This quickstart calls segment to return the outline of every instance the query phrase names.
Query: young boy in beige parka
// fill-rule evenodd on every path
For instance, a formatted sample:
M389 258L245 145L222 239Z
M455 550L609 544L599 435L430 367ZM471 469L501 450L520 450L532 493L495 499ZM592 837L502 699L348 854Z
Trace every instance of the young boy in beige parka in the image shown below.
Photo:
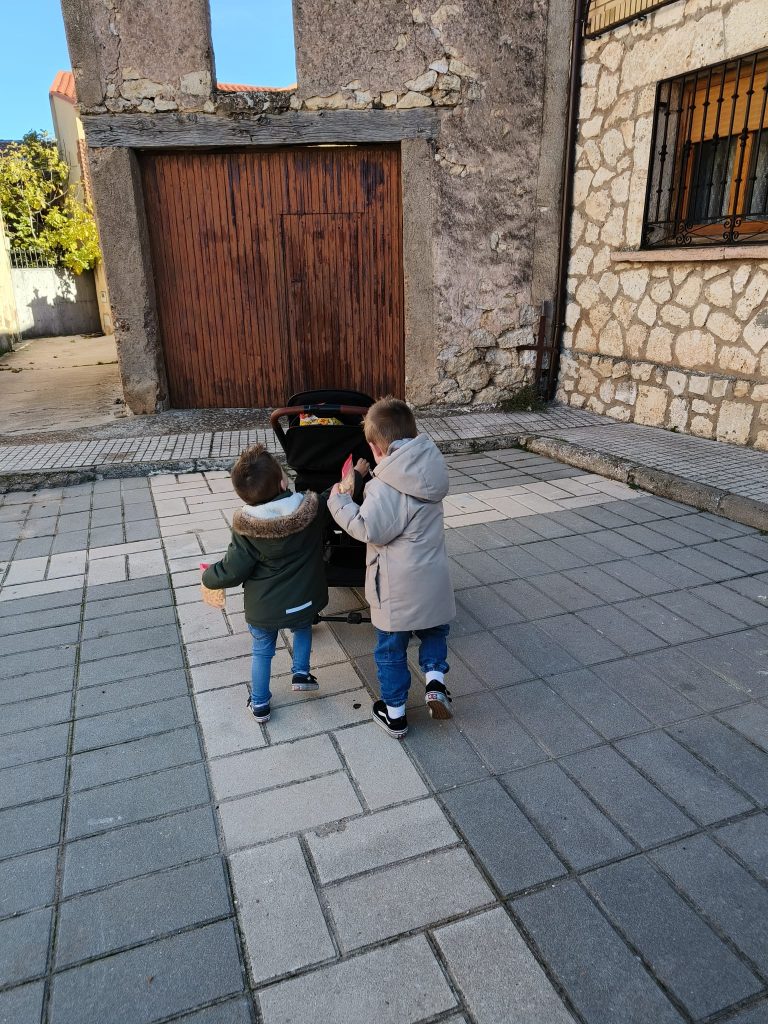
M367 485L362 505L356 505L351 496L352 480L345 480L333 487L327 506L337 524L351 536L367 544L365 592L377 638L374 655L382 698L373 704L372 717L391 737L402 738L407 732L406 704L411 681L407 658L409 640L414 632L420 641L419 664L426 677L425 701L433 718L451 718L450 695L445 686L449 624L456 612L445 542L442 501L448 492L448 470L443 456L428 436L418 434L415 418L406 403L388 396L372 405L365 418L364 432L377 464Z

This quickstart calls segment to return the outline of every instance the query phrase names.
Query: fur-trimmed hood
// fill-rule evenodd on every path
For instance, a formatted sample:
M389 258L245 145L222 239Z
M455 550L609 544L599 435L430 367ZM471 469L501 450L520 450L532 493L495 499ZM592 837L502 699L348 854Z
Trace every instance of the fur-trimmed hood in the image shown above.
M244 537L255 539L280 539L302 531L314 521L318 514L319 502L317 494L307 491L297 510L287 515L270 518L263 518L252 515L244 508L237 510L234 515L232 525L234 531Z

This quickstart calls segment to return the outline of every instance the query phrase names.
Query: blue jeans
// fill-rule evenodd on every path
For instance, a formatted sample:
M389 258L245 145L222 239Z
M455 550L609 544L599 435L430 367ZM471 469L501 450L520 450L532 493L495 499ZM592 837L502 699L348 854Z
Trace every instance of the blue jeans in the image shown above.
M251 702L256 708L269 704L271 697L270 687L271 663L275 653L278 631L264 629L247 624L252 638ZM312 640L312 626L293 630L293 674L309 675L310 670L310 660Z
M387 632L376 629L377 641L374 656L380 686L381 698L392 707L400 707L406 703L411 681L407 660L407 651L410 638L415 633L420 642L419 655L419 666L425 674L430 671L447 672L449 667L447 661L447 638L449 631L449 624L423 630L394 632Z

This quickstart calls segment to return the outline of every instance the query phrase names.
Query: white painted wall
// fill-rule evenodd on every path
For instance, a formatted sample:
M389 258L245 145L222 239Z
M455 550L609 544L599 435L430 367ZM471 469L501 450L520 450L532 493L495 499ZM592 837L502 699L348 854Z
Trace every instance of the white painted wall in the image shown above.
M20 332L23 338L50 337L80 334L101 333L98 303L93 274L90 270L78 275L60 268L37 268L33 269L12 269L11 273L16 301Z

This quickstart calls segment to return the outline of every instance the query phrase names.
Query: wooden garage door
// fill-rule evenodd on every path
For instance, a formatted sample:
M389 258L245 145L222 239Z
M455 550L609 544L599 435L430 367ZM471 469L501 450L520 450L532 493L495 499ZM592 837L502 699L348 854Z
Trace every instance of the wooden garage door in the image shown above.
M278 406L296 391L342 386L378 395L390 392L401 395L404 389L402 245L402 225L399 148L379 146L352 146L190 153L146 153L141 160L160 323L171 402L177 408Z

